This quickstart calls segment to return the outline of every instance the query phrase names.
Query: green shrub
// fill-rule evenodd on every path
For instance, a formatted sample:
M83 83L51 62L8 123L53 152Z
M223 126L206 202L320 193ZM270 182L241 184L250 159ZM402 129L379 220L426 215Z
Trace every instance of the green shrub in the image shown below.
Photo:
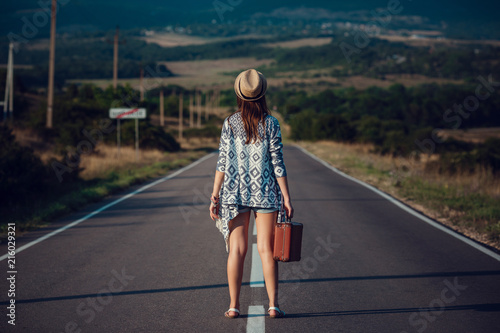
M161 126L153 126L148 122L143 120L139 120L139 144L141 148L149 148L158 149L164 151L172 152L180 150L180 146L173 136L165 132ZM125 120L121 122L121 142L125 145L135 145L135 120Z
M0 192L3 198L0 201L0 211L20 209L24 203L28 202L38 196L46 190L46 186L45 182L48 177L48 170L30 148L20 146L16 141L11 129L5 126L0 126L0 140L2 143L0 150Z

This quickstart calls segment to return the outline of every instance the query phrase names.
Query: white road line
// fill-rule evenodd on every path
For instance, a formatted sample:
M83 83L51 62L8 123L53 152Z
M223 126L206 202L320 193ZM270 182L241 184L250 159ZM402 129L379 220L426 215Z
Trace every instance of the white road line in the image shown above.
M500 261L500 255L494 252L464 236L436 222L407 206L383 192L372 186L346 174L342 172L298 145L294 145L304 153L325 166L326 167L338 174L371 190L407 212L434 227L450 235L471 246L498 261Z
M160 179L142 187L141 188L122 197L100 208L80 219L70 223L54 231L39 238L16 249L16 254L26 249L51 237L80 223L89 219L107 209L129 198L150 188L175 177L184 172L192 168L213 156L216 153L212 153L207 155L187 166L177 171L170 175ZM8 257L8 253L0 257L0 261L4 260Z
M264 281L263 271L259 253L258 254L257 244L252 244L252 262L251 266L250 283L249 281L250 287L263 287L265 286Z
M258 333L265 333L265 310L263 306L249 306L248 312L247 327L247 332ZM257 244L253 243L252 246L252 258L250 278L250 287L265 287L262 264L258 251ZM257 230L255 218L252 218L253 226L253 235L257 235Z
M247 325L247 329L246 332L249 333L260 333L265 332L265 311L264 307L261 305L259 306L249 306L248 313Z

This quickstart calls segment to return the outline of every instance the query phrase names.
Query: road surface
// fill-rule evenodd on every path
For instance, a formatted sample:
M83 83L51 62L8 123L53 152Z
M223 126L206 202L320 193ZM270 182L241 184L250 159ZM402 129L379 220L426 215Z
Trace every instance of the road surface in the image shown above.
M267 298L259 269L259 260L252 250L257 237L251 235L241 299L241 317L233 321L222 316L229 304L226 275L226 255L223 239L207 214L217 155L211 155L170 178L161 180L90 206L47 227L26 234L16 240L15 273L10 275L6 258L0 262L2 268L0 332L397 332L465 332L500 332L500 257L490 251L481 251L458 238L431 225L363 185L339 175L295 147L286 146L284 152L296 216L294 220L304 223L302 262L280 264L280 306L288 315L282 319L272 319L264 316ZM15 326L8 323L9 305L15 299ZM0 244L0 255L7 254L7 244ZM13 286L15 297L8 295Z

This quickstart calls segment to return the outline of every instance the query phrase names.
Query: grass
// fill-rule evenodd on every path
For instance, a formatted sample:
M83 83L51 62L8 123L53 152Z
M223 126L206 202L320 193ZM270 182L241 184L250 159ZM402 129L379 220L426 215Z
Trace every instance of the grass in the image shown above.
M318 38L305 38L288 41L262 44L262 46L266 47L275 48L289 48L312 47L316 47L326 45L332 42L332 37L320 37Z
M483 169L473 174L458 174L452 175L440 174L434 169L426 168L427 163L435 160L436 156L414 160L404 160L372 153L373 147L369 145L336 143L332 142L299 142L301 146L348 174L372 185L391 195L445 225L471 238L500 250L500 178L494 176L490 170Z

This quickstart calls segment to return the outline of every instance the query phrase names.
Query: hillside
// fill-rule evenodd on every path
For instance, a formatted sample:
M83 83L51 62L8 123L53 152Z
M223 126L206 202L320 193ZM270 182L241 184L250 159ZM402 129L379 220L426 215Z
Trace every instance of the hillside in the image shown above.
M229 2L225 0L214 1L188 0L180 2L155 0L144 2L138 6L136 1L129 0L104 2L95 0L81 1L76 0L70 1L61 1L61 10L58 19L59 32L106 30L111 29L118 24L126 29L184 25L200 23L220 23L229 24L261 18L265 18L264 24L270 19L301 21L311 21L322 20L328 22L334 21L336 17L355 16L360 13L366 16L373 10L380 8L387 8L388 2L371 0L355 0L347 2L337 2L314 0L306 2L297 0L287 1L282 0L270 1L257 0L250 2L241 0ZM453 1L449 0L439 1L422 0L424 1L401 1L401 11L398 15L406 17L421 16L425 22L445 26L448 36L469 38L499 38L497 14L500 4L494 0L483 1L481 6L466 0ZM43 10L34 1L22 0L3 4L3 12L0 18L0 32L5 35L10 32L19 33L25 24L26 20L30 21L35 12ZM36 27L38 37L45 37L48 33L48 25L41 21ZM314 8L323 10L323 15L308 15L306 8Z

